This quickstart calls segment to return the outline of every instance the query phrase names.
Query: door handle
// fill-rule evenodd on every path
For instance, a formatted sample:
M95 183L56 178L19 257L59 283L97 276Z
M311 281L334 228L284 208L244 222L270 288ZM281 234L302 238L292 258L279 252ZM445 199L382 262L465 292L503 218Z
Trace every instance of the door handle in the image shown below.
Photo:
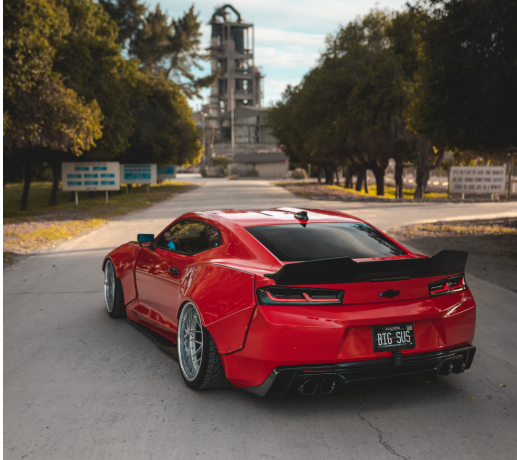
M180 274L180 270L178 268L174 267L175 268L169 268L168 271L170 273L176 275Z

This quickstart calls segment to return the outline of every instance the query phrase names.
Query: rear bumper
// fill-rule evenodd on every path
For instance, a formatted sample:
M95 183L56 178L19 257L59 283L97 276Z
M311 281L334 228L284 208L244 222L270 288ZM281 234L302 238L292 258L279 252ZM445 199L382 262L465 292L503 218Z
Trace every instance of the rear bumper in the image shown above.
M257 386L243 387L243 389L259 396L265 396L266 394L283 395L292 387L298 387L304 380L313 379L321 381L327 378L334 378L337 382L338 386L342 387L354 382L402 376L415 375L432 372L438 374L460 373L470 368L475 355L476 347L470 345L461 347L429 353L400 356L396 363L395 358L333 364L298 366L285 366L275 368L262 384Z
M346 366L350 363L369 362L387 363L394 358L391 352L373 352L372 327L392 324L413 323L415 335L416 348L402 351L405 362L413 356L444 351L471 345L474 339L476 315L475 303L469 290L426 299L335 306L307 307L276 307L259 305L255 308L243 349L232 353L220 354L227 379L237 388L260 386L274 370L286 367L319 366L330 363Z

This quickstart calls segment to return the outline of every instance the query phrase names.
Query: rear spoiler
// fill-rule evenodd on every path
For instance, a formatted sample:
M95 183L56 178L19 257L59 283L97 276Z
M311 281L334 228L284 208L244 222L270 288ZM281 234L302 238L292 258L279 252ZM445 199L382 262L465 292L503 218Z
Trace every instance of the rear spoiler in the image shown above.
M296 263L286 264L276 273L263 275L274 280L277 285L336 284L369 281L374 282L449 275L464 272L468 253L463 251L444 250L433 256L408 259L394 259L364 262L357 262L348 257L325 259Z

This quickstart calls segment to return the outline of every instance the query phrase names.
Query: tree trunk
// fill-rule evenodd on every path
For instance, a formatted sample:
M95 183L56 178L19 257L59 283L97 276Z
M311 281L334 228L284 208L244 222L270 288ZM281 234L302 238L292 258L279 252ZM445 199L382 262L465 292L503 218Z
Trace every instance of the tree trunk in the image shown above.
M386 170L381 167L377 166L375 166L371 168L371 169L375 177L377 190L376 195L379 196L384 196L385 194L385 185L384 181L385 171Z
M60 165L58 161L51 161L50 165L52 173L52 185L49 202L49 206L54 206L58 204L58 191L60 176Z
M336 168L335 174L336 178L336 185L340 186L339 173L340 172L339 168Z
M415 200L422 200L424 196L424 178L426 170L426 168L420 167L419 166L416 170L416 187L414 197Z
M32 166L30 160L26 159L24 163L25 168L24 175L24 183L20 205L20 211L26 211L28 206L28 202L30 186L32 180L33 172Z
M358 171L356 184L355 189L355 190L359 192L362 190L363 182L365 178L365 172L364 168L360 168Z
M319 165L318 167L317 172L317 178L318 184L321 184L322 178L322 169Z
M414 196L414 199L418 200L422 200L424 197L425 189L430 175L430 171L437 168L442 164L444 155L444 150L441 150L439 157L434 165L429 165L428 160L428 156L425 157L425 161L422 161L420 166L417 167L416 174L416 183L417 183Z
M367 174L367 170L368 169L364 168L364 190L367 195L369 192L367 178L368 178Z
M398 199L402 199L403 197L403 167L404 167L402 162L396 162L395 165L395 176L396 194L396 198Z
M353 186L353 175L350 169L351 168L348 168L345 180L345 188L351 189Z
M333 168L329 165L326 165L324 169L326 182L324 182L328 185L333 185L334 183L334 172Z

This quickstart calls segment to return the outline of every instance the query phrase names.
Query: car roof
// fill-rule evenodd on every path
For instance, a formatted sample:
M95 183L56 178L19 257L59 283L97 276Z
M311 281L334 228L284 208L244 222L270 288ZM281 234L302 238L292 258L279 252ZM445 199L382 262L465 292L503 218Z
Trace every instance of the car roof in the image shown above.
M206 218L216 220L220 220L221 217L227 219L240 226L245 227L271 225L292 224L301 222L294 217L295 212L306 211L308 216L308 223L349 222L365 222L353 216L341 212L328 210L304 208L297 208L283 207L281 208L258 209L252 210L245 210L227 209L207 211L196 213Z

